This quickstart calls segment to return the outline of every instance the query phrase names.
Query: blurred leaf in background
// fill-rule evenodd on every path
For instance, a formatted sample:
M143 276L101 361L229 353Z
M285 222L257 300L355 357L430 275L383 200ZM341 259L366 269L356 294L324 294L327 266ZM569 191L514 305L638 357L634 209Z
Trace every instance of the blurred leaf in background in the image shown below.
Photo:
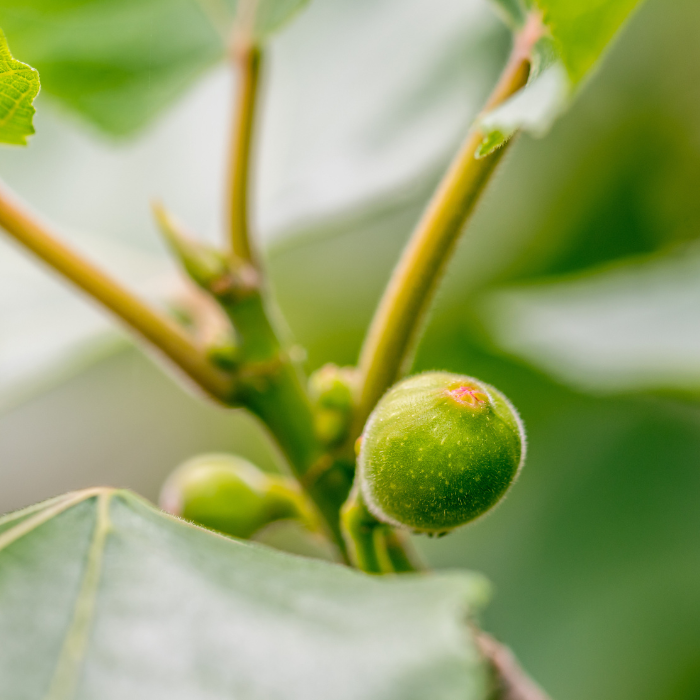
M489 332L499 346L580 390L600 393L616 393L628 391L665 390L697 397L700 390L700 326L697 321L700 304L700 260L695 246L682 248L666 255L614 264L562 279L505 288L487 295L481 315Z
M77 3L69 0L5 0L0 8L0 23L18 52L40 71L46 92L110 134L125 135L145 125L186 90L207 69L224 58L229 40L227 35L238 5L237 0L90 0ZM255 34L263 39L279 28L305 4L308 0L259 0L256 9Z
M94 0L76 3L69 0L6 0L0 11L0 22L16 52L37 68L42 76L45 90L107 131L118 134L128 133L143 124L190 85L207 68L222 57L224 50L223 41L204 10L205 5L192 0Z
M576 83L583 79L609 45L614 36L634 8L639 4L639 0L593 0L535 0L537 5L544 11L544 18L551 30L559 49L571 80Z

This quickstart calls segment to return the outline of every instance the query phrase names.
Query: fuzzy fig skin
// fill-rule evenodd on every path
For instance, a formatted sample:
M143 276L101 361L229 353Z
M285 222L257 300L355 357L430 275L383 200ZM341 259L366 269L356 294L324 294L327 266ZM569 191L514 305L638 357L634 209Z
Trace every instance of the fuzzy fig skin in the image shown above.
M523 425L517 412L504 395L493 387L470 377L444 372L428 372L401 381L383 396L368 419L362 438L358 464L362 493L369 510L381 521L418 532L442 534L477 518L496 504L514 480L524 460L526 446Z

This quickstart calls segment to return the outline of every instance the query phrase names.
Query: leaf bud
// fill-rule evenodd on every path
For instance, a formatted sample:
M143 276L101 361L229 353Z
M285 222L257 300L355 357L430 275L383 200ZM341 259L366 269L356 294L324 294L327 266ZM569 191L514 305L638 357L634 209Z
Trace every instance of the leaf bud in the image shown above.
M182 231L181 227L160 203L153 203L153 210L156 221L165 240L181 264L190 279L220 302L224 306L232 304L259 293L260 282L258 273L249 263L226 254L216 248L191 238Z
M367 507L378 520L397 526L435 535L443 534L484 514L500 500L516 477L524 461L526 446L524 428L517 411L503 394L491 386L471 377L443 372L428 372L400 381L385 394L369 417L362 436L358 465L361 489Z

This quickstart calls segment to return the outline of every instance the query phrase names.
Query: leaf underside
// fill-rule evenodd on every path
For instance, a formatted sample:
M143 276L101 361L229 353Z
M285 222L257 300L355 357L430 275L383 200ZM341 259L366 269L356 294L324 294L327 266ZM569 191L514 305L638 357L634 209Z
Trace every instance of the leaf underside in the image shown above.
M31 67L13 58L2 30L0 30L0 143L20 145L25 145L27 137L34 133L33 118L35 112L33 102L39 91L40 85L38 72Z
M296 557L255 545L229 539L164 515L128 491L95 490L65 495L0 520L0 697L17 699L186 700L228 700L241 697L289 700L384 700L480 700L486 696L486 675L466 622L472 611L483 603L488 589L482 577L466 574L373 578L336 565Z

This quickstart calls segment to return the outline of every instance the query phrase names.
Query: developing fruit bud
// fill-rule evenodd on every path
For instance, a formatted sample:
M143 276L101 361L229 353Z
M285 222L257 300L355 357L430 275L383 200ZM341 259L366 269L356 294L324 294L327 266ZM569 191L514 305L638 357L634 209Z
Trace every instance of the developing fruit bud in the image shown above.
M326 364L310 376L309 383L309 392L314 408L315 431L320 441L326 446L333 447L344 441L348 434L352 418L353 404L353 385L355 377L355 369L347 367L340 368L333 364Z
M362 438L358 463L362 493L369 510L381 521L421 532L440 534L471 521L484 513L499 501L516 476L525 456L525 435L521 420L511 403L496 389L473 378L444 372L429 372L406 379L390 389L378 403L368 420Z
M298 519L311 527L313 519L312 512L295 482L282 476L266 474L243 458L222 454L211 454L196 457L183 464L168 478L161 491L160 504L165 511L222 533L245 539L273 521L285 519Z

